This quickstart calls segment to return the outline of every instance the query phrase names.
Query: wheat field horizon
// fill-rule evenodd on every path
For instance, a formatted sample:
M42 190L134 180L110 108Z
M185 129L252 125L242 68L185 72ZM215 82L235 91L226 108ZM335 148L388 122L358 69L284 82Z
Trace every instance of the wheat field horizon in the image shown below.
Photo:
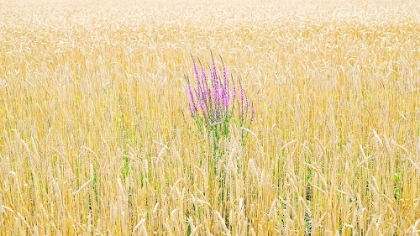
M418 235L420 230L420 66L420 7L416 1L280 1L272 0L250 1L193 1L189 0L157 1L91 1L20 0L0 3L0 235Z

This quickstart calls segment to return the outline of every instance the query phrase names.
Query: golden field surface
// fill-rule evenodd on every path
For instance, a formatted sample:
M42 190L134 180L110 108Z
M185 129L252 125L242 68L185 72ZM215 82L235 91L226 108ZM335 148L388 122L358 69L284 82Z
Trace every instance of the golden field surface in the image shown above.
M420 5L417 1L257 1L253 2L197 1L45 1L0 1L0 235L416 235L420 234ZM222 56L229 73L235 78L239 78L255 108L255 121L248 127L240 127L231 122L228 138L222 140L225 151L217 161L209 152L209 139L194 132L194 122L188 112L188 93L184 74L193 77L192 55L205 63L211 63L211 53ZM249 134L244 146L239 136L243 131Z

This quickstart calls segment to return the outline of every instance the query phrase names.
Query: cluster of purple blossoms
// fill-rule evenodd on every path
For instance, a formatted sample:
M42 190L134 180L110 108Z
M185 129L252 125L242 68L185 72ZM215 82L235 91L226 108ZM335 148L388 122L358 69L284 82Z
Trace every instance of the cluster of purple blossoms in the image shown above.
M228 73L222 58L221 57L222 67L222 74L219 70L213 57L212 58L212 62L209 66L209 72L206 72L202 64L199 60L199 69L193 58L194 73L196 81L196 87L192 86L191 81L187 78L187 82L189 97L190 99L188 107L191 115L194 119L204 122L204 125L210 128L216 125L223 124L226 129L227 122L237 114L238 117L239 126L248 125L254 120L255 112L253 105L249 100L240 82L238 88L233 79L229 80Z

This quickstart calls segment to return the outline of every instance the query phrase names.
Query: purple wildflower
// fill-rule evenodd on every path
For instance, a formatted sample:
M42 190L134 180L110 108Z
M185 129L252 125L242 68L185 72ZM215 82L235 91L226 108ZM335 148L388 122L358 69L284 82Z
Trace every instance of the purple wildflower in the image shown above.
M215 63L215 61L213 58L212 63L212 71L214 75L215 78L219 77L218 76L218 70Z
M228 100L229 92L225 89L222 90L223 97L222 95L223 99L223 109L226 110L228 109Z
M222 61L223 71L224 86L226 90L228 87L228 75L227 70L224 63L222 58L220 57Z
M255 116L255 110L252 102L252 106L251 117L251 122L254 120Z
M241 87L240 92L240 116L242 120L244 116L244 104L245 94L243 89Z
M226 89L225 92L225 98L226 106L225 108L227 111L230 105L230 93L228 89Z
M196 106L194 97L192 89L190 84L188 82L188 88L191 101L192 106L190 110L191 112L191 114L195 114L196 110L197 112L197 108Z
M252 102L248 100L244 90L239 79L239 85L235 85L235 80L229 81L228 72L222 58L222 70L220 74L212 55L212 62L208 67L209 71L206 72L200 60L198 60L200 69L193 59L193 63L194 75L196 79L196 85L195 89L187 78L188 91L190 99L188 106L188 108L192 116L196 119L202 120L206 126L218 127L220 128L218 124L223 124L223 127L227 127L226 123L235 115L234 110L237 106L238 108L239 121L241 125L249 123L246 122L252 122L255 116L255 111ZM232 90L231 88L230 83L232 84Z
M249 109L249 101L247 97L245 99L245 117L248 113Z
M203 98L206 102L206 104L210 102L211 100L211 90L209 89L207 77L206 73L203 66L202 65L200 61L201 73L201 79L204 85L202 86L203 88Z
M224 82L226 89L228 86L228 80L227 71L224 65L223 66L223 74Z
M204 115L205 115L206 112L204 100L200 100L199 103L200 108Z

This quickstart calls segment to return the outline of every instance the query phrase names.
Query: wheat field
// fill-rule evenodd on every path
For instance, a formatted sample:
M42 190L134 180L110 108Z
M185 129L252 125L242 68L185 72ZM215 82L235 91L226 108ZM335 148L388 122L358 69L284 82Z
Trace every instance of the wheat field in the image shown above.
M0 1L0 235L420 235L420 4L416 1L250 1L88 1ZM222 140L225 153L217 160L209 152L209 140L192 129L194 123L188 112L188 94L184 75L193 76L192 55L205 63L211 62L211 53L221 56L230 74L241 82L255 108L255 120L249 127L229 126L229 137ZM246 144L241 143L239 135L245 131L248 136Z

